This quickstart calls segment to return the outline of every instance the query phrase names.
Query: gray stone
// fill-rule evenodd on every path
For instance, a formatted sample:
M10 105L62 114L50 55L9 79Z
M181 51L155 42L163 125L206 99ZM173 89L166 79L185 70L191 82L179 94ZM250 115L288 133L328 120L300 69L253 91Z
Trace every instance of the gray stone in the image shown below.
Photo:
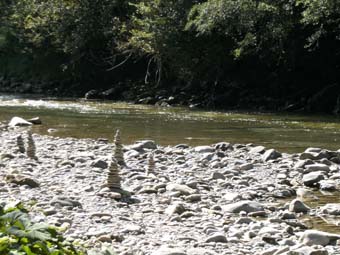
M41 125L42 123L41 119L39 117L35 117L30 119L27 121L35 125Z
M253 201L243 200L245 201L241 201L223 206L222 208L225 212L234 213L238 213L242 211L246 212L247 213L261 211L265 210L264 209L263 205L257 202Z
M270 149L268 150L263 154L262 159L263 161L267 161L276 159L282 156L281 153L273 149Z
M23 126L31 126L32 124L32 123L27 121L24 119L20 117L13 117L10 121L8 125L10 126L8 127Z
M220 233L216 233L213 235L208 237L205 241L207 243L213 242L218 243L216 242L221 243L227 243L227 239L225 235Z
M243 164L239 166L240 170L246 170L244 171L249 170L250 170L254 168L254 165L250 163L246 163L244 164Z
M325 179L324 173L320 171L316 171L318 172L313 172L303 175L302 181L305 186L307 186L312 187L317 185L320 181Z
M187 201L192 202L196 202L201 201L201 195L199 194L192 194L194 195L190 195L185 198L186 200Z
M97 159L99 160L96 160L93 162L91 164L92 167L96 167L99 168L104 169L108 168L108 163L105 161L101 159Z
M231 144L226 142L221 142L216 144L214 145L216 146L214 146L216 150L226 151L228 150L232 150L233 148Z
M176 203L171 205L166 209L165 213L169 215L169 216L173 216L175 214L179 214L179 215L185 212L186 210L186 209L182 203Z
M324 164L310 164L312 165L307 165L306 164L304 173L307 173L319 171L323 171L327 173L331 170L330 169L329 166L328 166Z
M153 150L157 149L157 147L156 143L152 140L140 140L142 141L137 141L136 144L138 144L139 147L143 149L148 149Z
M79 207L81 208L82 206L80 202L76 200L61 196L57 196L52 199L50 203L52 205L58 205L64 207Z
M325 232L314 230L306 230L302 235L299 240L299 242L309 246L316 245L320 245L325 246L335 242L335 241L340 239L340 235L337 235Z
M324 249L317 249L307 246L305 246L303 247L291 250L289 253L291 255L328 255L329 253Z
M289 211L297 213L307 213L310 209L309 207L305 205L302 201L298 199L294 199L289 205Z
M15 175L9 174L8 176L7 174L5 178L8 183L13 183L19 185L26 185L31 187L32 188L36 188L40 186L40 183L36 180L33 178L27 176L21 175Z
M225 180L226 178L222 173L218 172L215 172L213 173L211 178L214 180L219 180L217 179Z

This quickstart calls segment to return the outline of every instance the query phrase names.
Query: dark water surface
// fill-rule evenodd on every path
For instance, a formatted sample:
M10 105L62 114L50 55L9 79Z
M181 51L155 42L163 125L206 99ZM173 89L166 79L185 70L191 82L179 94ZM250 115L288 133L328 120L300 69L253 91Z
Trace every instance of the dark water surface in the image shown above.
M42 99L31 97L27 98L10 95L0 95L0 121L8 121L14 116L29 118L38 116L43 120L43 125L34 127L33 133L48 134L48 129L57 129L52 135L62 137L91 138L105 138L112 139L116 128L121 128L123 143L127 144L139 139L152 139L162 145L175 145L181 143L186 143L190 145L204 145L224 141L235 143L253 143L286 152L300 152L309 147L320 147L335 150L340 149L340 119L330 116L326 117L302 115L273 114L265 113L258 114L250 113L215 112L194 110L176 107L172 108L164 108L124 103L98 102L87 102L80 100Z

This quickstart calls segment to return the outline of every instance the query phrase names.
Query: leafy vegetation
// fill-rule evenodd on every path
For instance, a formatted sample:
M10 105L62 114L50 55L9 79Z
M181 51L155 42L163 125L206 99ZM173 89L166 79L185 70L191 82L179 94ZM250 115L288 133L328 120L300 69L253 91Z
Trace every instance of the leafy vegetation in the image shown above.
M30 220L27 212L20 203L14 207L8 208L2 203L0 206L0 254L17 255L81 255L85 253L78 251L59 234L54 227L52 227L44 223L34 223Z
M5 0L0 2L0 70L3 74L36 77L46 76L50 79L70 79L73 84L79 84L74 88L81 93L92 88L110 88L123 82L125 92L138 85L150 92L164 89L170 94L175 92L197 101L206 106L223 108L235 106L257 107L264 104L270 108L294 105L298 108L311 103L314 99L326 96L330 87L334 95L340 93L339 79L340 57L340 0L178 0L129 0L83 0ZM328 111L333 109L339 100L333 96Z

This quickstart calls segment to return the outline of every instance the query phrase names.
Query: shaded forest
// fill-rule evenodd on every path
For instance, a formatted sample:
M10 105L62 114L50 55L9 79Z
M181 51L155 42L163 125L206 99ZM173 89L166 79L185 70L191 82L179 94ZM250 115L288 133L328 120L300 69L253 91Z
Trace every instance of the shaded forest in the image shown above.
M27 88L25 92L44 92L49 94L67 96L81 96L91 89L90 97L120 100L132 100L142 103L159 103L188 105L217 109L277 110L340 113L340 0L143 0L139 1L109 0L1 0L0 7L0 85L8 90L15 90L19 85Z

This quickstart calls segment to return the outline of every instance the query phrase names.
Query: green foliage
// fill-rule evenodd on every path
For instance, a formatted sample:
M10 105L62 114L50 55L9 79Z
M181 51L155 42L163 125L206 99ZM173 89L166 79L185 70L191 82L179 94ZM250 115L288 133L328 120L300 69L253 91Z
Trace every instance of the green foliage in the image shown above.
M302 13L303 18L301 19L301 23L307 26L312 27L312 31L311 35L307 38L308 44L305 46L310 47L317 46L320 39L326 38L330 36L336 40L340 40L340 0L297 0L296 4L301 6L305 9Z
M209 0L202 4L195 5L190 12L189 19L186 29L196 31L197 36L213 35L217 34L226 38L231 42L225 49L226 52L230 52L236 59L251 54L269 54L279 57L284 53L283 45L292 28L292 17L293 7L290 1L266 1L244 0Z
M154 90L162 86L176 91L180 87L189 88L191 92L214 98L214 93L218 96L242 84L244 91L251 90L272 93L280 97L300 89L311 94L321 89L320 84L339 84L340 48L340 0L158 0L19 0L1 0L0 7L0 71L11 74L12 69L24 74L40 75L48 72L57 73L56 77L72 78L75 83L95 88L101 83L104 88L120 82L128 84L148 84L148 90Z
M61 235L57 232L55 228L43 223L35 223L31 222L26 210L22 206L22 204L18 204L14 207L10 208L5 208L5 204L1 204L0 209L0 254L25 255L80 255L85 253L78 251L69 243L65 241Z

